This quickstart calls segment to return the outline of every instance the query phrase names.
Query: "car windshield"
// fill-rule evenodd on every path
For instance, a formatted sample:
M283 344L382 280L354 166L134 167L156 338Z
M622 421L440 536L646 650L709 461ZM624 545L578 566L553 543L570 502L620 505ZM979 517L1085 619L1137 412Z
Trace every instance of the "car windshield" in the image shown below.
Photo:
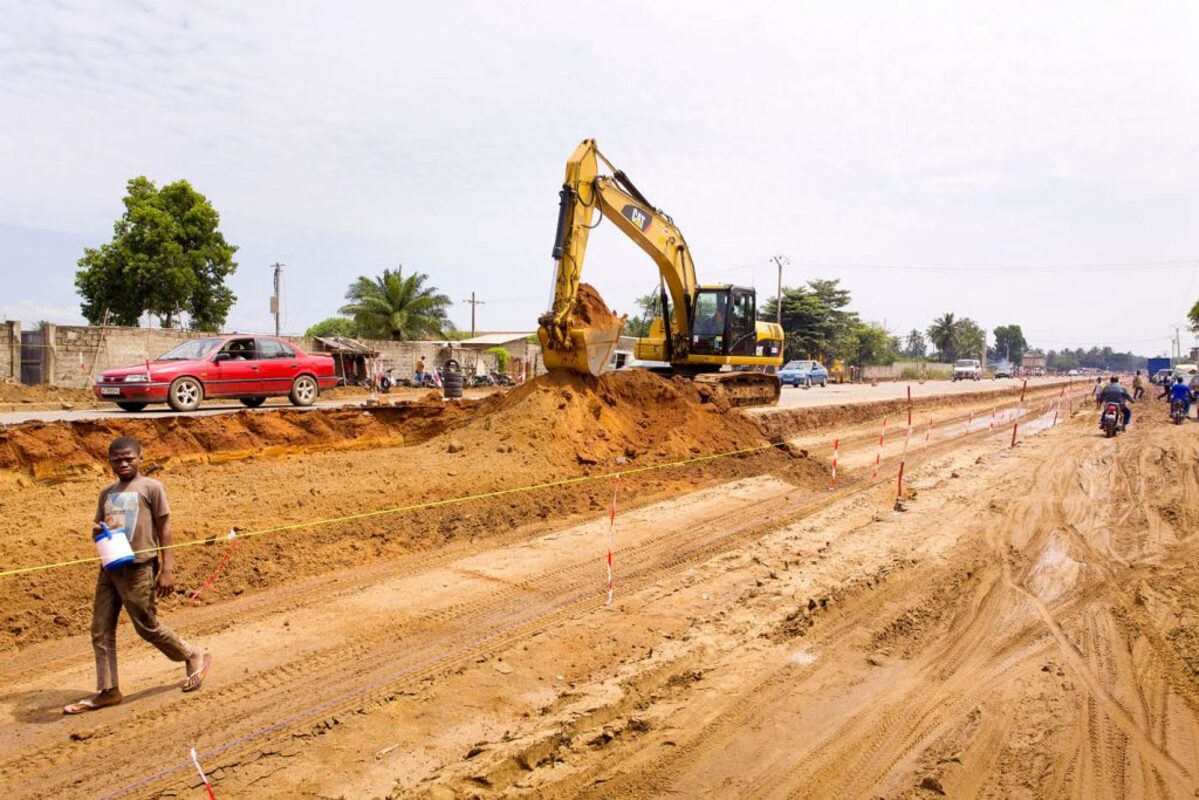
M793 361L786 364L783 369L786 370L797 370L810 368L813 362L809 361Z
M973 367L976 363L972 360L964 359L960 359L955 362L955 367Z
M187 341L173 348L156 359L157 361L194 360L204 358L223 342L221 338L210 338L208 339L198 339Z

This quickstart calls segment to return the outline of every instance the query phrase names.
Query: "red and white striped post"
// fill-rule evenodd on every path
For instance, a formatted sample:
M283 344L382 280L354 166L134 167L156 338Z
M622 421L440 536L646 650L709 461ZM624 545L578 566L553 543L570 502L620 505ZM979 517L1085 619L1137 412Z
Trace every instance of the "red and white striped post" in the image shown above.
M990 417L990 420L988 426L988 431L993 431L995 426L996 409L997 408L993 406Z
M930 416L927 420L926 433L924 439L922 450L922 455L926 454L929 444L933 423Z
M614 536L614 526L616 510L617 497L619 486L620 474L614 476L612 502L610 508L610 521L606 561L607 577L607 597L605 606L609 606L613 603L614 593L613 562Z
M835 438L834 443L831 466L831 477L830 490L834 490L836 488L837 478L837 464L839 449L839 438Z

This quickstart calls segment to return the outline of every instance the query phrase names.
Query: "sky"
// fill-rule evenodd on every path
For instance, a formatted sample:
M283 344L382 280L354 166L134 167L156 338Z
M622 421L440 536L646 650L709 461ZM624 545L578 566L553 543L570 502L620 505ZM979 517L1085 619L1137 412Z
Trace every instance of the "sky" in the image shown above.
M784 285L837 277L853 294L853 310L901 335L950 310L985 327L1019 323L1033 347L1107 346L1153 355L1167 350L1171 331L1199 296L1199 6L1193 2L846 2L366 3L58 2L9 0L0 14L0 317L79 323L74 274L82 250L110 240L127 179L142 174L160 184L186 178L218 208L225 237L239 247L229 330L270 330L271 264L283 262L283 329L295 333L336 312L351 281L398 266L423 273L455 302L449 317L469 329L471 291L486 304L477 307L479 330L532 330L549 303L552 242L565 160L580 140L590 138L686 233L701 282L755 285L762 301L775 294L775 256L785 256ZM583 275L622 314L658 283L653 262L606 222L591 234Z

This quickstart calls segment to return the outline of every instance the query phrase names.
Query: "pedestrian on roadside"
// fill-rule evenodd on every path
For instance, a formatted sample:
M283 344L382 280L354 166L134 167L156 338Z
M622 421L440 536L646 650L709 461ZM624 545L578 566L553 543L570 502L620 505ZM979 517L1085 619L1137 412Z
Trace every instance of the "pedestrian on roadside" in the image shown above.
M1145 392L1144 385L1140 370L1137 370L1132 383L1133 391L1133 398L1138 401L1142 399Z
M424 383L425 367L425 363L423 355L418 357L415 369L415 379L417 387L423 387Z
M135 554L135 562L110 569L100 568L95 591L91 632L97 672L97 694L63 707L64 714L79 714L118 704L122 701L117 672L116 629L121 609L126 610L137 633L171 660L185 663L186 680L180 685L183 692L200 689L212 662L212 655L186 642L156 617L156 598L168 597L174 590L174 557L169 505L163 484L141 474L141 443L132 437L120 437L111 442L108 452L110 465L118 480L100 491L92 534L101 533L103 523L111 530L124 529Z

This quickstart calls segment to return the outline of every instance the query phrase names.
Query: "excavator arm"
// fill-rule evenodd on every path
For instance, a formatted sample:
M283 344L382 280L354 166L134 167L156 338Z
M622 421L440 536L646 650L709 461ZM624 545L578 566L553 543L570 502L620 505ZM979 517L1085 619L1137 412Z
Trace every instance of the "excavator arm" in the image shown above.
M555 274L551 309L539 319L539 332L546 366L597 375L603 372L620 336L620 324L613 329L584 324L576 319L581 273L590 230L594 227L597 210L649 255L659 269L663 291L663 322L668 328L666 339L670 360L685 355L691 330L690 313L697 286L694 266L687 243L668 215L653 206L621 171L614 168L599 151L594 140L588 138L577 147L567 163L553 251ZM601 160L612 174L599 174Z

